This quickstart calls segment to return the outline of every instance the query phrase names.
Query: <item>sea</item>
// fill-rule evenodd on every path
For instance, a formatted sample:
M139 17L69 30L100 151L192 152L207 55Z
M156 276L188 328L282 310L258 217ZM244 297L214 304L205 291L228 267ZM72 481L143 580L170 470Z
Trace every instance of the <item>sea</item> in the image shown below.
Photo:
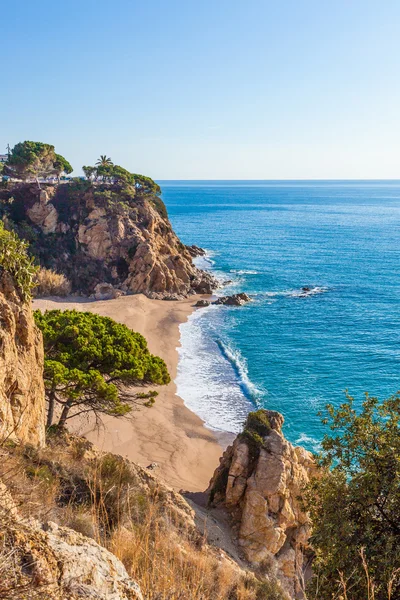
M262 407L281 412L285 417L284 433L291 442L317 452L326 429L319 414L329 402L338 407L345 399L346 390L360 407L366 392L383 399L400 390L400 181L161 181L163 196L174 229L184 243L198 245L207 250L206 256L197 260L200 267L211 271L222 283L217 295L247 292L253 300L243 307L213 306L196 310L182 327L176 390L187 406L201 417L210 429L225 432L239 432L248 412Z

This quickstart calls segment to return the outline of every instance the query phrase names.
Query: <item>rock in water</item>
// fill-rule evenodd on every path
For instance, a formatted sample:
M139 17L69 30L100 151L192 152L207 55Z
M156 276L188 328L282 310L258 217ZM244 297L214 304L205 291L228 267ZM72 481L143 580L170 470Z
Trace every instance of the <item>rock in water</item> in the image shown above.
M240 293L234 295L228 296L224 296L217 299L216 301L212 302L212 304L217 305L237 306L241 306L252 300L246 293Z
M316 469L311 453L300 447L293 447L284 437L281 430L284 420L281 414L274 411L261 410L249 415L245 430L224 453L209 486L210 502L214 505L224 506L231 516L238 533L238 542L247 560L256 567L268 563L281 581L284 588L291 598L302 597L302 574L305 563L305 558L310 552L309 540L310 534L310 524L308 515L303 511L299 499L302 489Z
M193 244L193 245L188 246L187 244L186 248L188 252L189 252L192 257L204 256L206 255L206 251L203 249Z

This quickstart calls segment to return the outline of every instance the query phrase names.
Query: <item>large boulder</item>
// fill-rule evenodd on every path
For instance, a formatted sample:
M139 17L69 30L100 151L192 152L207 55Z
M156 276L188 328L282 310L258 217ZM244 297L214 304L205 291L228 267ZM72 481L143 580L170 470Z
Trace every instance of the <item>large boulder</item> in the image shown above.
M15 287L12 277L0 268L0 426L0 441L7 439L24 442L43 447L45 440L45 399L43 377L43 366L44 360L42 338L41 334L35 325L31 307L29 302L22 301Z
M210 483L209 490L211 504L225 507L232 519L233 525L237 532L239 545L246 559L255 566L260 567L267 564L274 569L284 588L291 598L303 598L303 574L310 551L309 540L311 531L309 517L302 509L301 498L302 489L316 471L316 467L311 454L301 447L295 447L286 440L282 433L283 417L275 411L261 410L249 415L253 419L260 419L261 426L255 435L249 419L244 433L238 436L232 445L227 448Z

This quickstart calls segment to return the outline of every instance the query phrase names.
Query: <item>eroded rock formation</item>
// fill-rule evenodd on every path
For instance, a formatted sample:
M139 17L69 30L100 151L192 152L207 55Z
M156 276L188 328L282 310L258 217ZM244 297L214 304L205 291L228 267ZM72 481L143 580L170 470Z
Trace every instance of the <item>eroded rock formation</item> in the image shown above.
M274 571L291 598L302 598L303 582L307 560L310 550L308 540L310 536L310 525L308 516L302 509L300 498L303 487L315 471L315 464L310 453L300 447L293 447L284 437L281 430L284 420L278 412L262 410L250 414L246 426L245 432L237 437L232 446L227 448L211 481L209 490L211 504L224 506L231 516L233 525L237 532L238 542L246 559L254 565Z
M35 445L43 446L45 438L45 402L43 376L43 348L41 334L35 325L30 303L22 301L14 285L12 277L0 268L0 440L10 439L17 440Z
M133 188L130 192L116 190L109 186L92 185L89 181L80 184L65 184L40 190L34 185L20 185L13 189L1 192L0 198L3 202L1 209L15 226L20 237L27 237L30 242L30 248L44 266L65 274L72 283L73 290L92 295L97 284L108 284L127 293L142 293L156 299L178 299L194 293L210 293L217 283L211 275L197 268L191 258L202 253L201 249L185 246L175 234L168 219L165 207L159 197L135 195Z

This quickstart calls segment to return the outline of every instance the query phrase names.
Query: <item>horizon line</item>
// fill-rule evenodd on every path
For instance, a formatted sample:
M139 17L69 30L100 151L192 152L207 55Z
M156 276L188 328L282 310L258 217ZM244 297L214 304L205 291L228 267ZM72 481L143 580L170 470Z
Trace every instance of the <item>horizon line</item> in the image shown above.
M213 178L209 179L197 179L193 178L189 179L181 179L177 178L171 179L156 178L153 180L162 182L175 181L192 182L196 181L203 182L248 182L313 182L383 182L400 182L400 177L398 178L346 178L342 179L338 178L328 178L310 179L306 178L278 179L217 179Z

